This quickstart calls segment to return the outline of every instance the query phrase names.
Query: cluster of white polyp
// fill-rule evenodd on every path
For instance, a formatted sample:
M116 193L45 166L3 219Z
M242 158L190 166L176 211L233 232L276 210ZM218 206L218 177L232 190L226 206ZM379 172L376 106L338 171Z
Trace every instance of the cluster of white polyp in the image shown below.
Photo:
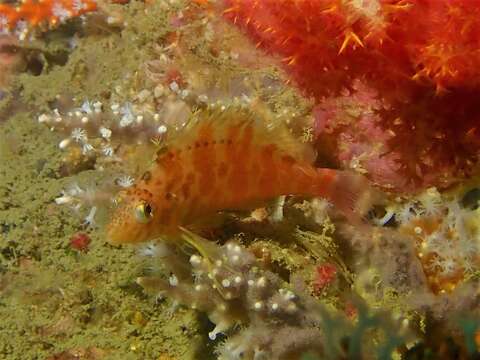
M58 205L67 206L77 214L84 213L83 225L87 227L91 227L96 225L96 216L98 215L99 209L103 209L113 203L115 195L120 189L129 187L133 185L135 180L130 175L120 175L112 182L107 182L100 186L96 184L92 183L80 186L77 182L72 183L62 190L60 196L55 198L55 203Z
M167 126L162 119L162 114L136 106L129 101L122 104L114 103L106 107L101 101L86 101L79 107L66 111L55 109L49 113L44 113L38 116L38 121L49 126L51 130L67 134L66 138L62 139L59 144L60 149L64 150L71 146L79 146L85 155L93 154L114 158L118 144L139 143L149 142L153 138L160 137L167 132Z
M139 278L138 283L151 293L174 300L175 304L185 305L206 313L215 326L209 333L209 338L214 341L221 333L230 337L218 349L222 359L242 359L248 354L254 354L254 359L278 357L268 357L274 354L290 351L296 346L303 347L315 341L318 345L321 332L318 327L319 321L306 314L305 308L309 306L303 295L298 295L289 289L288 285L277 275L260 267L254 255L236 241L230 241L221 246L211 245L216 249L209 252L209 259L196 254L190 256L188 265L187 260L182 263L181 256L166 244L152 244L142 250L143 255L151 257L154 261L162 263L170 277L152 276ZM303 336L287 339L278 339L277 332L293 333L297 332ZM262 336L251 336L263 332ZM290 343L290 347L279 344Z

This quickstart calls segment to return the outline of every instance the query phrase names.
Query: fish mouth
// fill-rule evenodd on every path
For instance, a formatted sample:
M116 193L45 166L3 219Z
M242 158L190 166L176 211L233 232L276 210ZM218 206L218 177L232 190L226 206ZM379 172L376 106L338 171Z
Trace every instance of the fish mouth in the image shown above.
M118 224L108 224L105 230L106 240L109 244L116 245L120 245L128 242L127 240L129 237L129 232L125 231L125 226L122 226Z
M106 239L109 244L116 245L120 245L124 243L126 242L124 241L122 241L121 237L116 234L116 233L109 230L107 230L106 237Z

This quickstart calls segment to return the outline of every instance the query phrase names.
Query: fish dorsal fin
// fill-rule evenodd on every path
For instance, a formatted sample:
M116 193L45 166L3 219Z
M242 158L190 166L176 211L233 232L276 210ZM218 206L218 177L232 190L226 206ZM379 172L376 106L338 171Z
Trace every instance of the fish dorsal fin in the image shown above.
M314 152L308 145L295 138L282 120L276 119L270 111L264 107L254 106L254 111L244 105L232 105L228 106L211 106L195 111L181 128L170 134L165 144L166 148L180 148L192 146L202 142L207 139L217 141L242 132L247 128L251 127L253 140L258 144L273 144L277 146L280 152L287 154L298 161L311 163L314 159Z

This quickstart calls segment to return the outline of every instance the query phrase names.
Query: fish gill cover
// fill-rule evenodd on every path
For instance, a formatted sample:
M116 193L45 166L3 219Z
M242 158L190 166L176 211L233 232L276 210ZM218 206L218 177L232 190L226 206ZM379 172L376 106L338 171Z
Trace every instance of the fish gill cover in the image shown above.
M479 117L480 5L476 1L392 0L226 0L82 1L45 1L0 2L0 359L414 359L475 359L480 347L479 280L480 225L478 160L480 141Z

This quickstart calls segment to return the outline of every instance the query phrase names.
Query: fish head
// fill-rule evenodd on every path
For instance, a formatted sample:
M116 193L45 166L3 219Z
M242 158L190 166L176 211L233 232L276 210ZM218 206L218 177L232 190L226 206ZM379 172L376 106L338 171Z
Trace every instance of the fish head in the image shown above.
M161 234L161 223L159 223L158 218L161 213L161 207L154 201L153 196L149 191L145 190L134 189L127 191L121 192L115 200L115 204L116 208L106 229L108 241L112 244L131 244L144 242L158 238Z

